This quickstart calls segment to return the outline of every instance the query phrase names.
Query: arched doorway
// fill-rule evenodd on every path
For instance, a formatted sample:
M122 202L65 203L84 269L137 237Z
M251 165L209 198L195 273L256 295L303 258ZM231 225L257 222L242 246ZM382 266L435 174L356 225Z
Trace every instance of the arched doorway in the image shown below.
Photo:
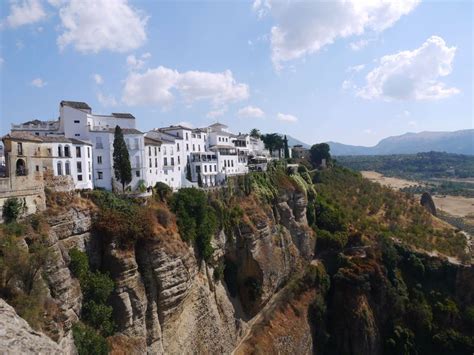
M18 159L16 162L16 175L19 176L26 176L27 174L26 164L24 160L22 159Z

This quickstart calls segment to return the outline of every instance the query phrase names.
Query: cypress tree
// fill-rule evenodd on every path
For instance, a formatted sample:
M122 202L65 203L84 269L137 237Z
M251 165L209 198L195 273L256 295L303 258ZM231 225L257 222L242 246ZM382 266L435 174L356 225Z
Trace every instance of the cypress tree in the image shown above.
M284 158L287 159L290 157L288 144L288 140L285 134L284 139Z
M122 188L124 192L125 186L132 181L132 176L131 167L128 150L124 138L123 133L121 128L117 125L115 128L113 147L113 166L115 177L122 184Z

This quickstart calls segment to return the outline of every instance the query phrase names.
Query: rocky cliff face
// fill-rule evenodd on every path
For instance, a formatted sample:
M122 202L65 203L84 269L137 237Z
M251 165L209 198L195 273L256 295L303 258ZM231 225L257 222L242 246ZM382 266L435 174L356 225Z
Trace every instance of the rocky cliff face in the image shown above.
M0 353L5 354L23 354L27 353L58 354L62 354L63 351L60 345L59 345L43 334L35 331L29 326L27 322L18 316L13 308L7 304L4 300L0 299Z
M275 208L259 205L256 200L250 199L245 208L245 221L235 228L232 238L221 231L213 241L214 251L210 264L199 261L194 249L185 244L176 232L166 231L152 239L140 240L131 247L124 249L120 247L118 241L103 238L92 231L93 210L88 207L69 207L46 219L50 227L47 238L47 244L53 256L43 271L50 295L59 307L59 316L46 332L57 342L65 353L74 353L71 326L78 321L82 305L82 295L78 280L73 277L68 267L70 249L76 248L87 253L91 264L110 274L116 285L112 298L113 316L117 326L117 334L110 339L114 350L114 342L128 345L128 351L138 353L231 353L247 326L247 322L289 278L292 272L311 259L314 246L313 233L306 225L306 201L304 195L293 192L280 197ZM223 266L226 261L233 262L239 272L236 278L238 293L231 295L225 281L214 277L214 269ZM251 294L249 280L254 280L260 290Z

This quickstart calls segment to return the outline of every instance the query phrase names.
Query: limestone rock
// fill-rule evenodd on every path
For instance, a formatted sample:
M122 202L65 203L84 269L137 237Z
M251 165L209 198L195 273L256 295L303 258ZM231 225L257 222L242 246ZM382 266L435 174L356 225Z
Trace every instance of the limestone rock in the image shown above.
M59 345L43 334L35 331L31 328L25 320L18 316L14 309L2 299L0 299L0 354L61 354L65 353Z

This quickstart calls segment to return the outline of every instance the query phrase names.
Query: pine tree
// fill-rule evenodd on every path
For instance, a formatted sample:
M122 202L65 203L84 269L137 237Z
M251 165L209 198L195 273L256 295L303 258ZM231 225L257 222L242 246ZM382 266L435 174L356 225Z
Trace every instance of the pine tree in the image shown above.
M125 186L132 181L132 174L131 167L128 150L124 138L123 133L121 128L117 125L115 128L113 147L113 166L115 177L122 185L123 192L125 190Z
M288 140L285 134L284 139L284 158L286 159L290 158L288 143Z

